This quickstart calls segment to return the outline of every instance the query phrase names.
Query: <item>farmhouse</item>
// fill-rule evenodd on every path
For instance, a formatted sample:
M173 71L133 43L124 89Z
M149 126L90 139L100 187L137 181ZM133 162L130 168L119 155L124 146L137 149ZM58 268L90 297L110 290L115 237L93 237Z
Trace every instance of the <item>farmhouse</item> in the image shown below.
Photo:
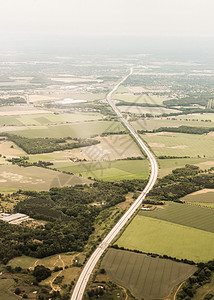
M1 213L0 216L0 220L13 224L19 223L29 218L30 217L24 214L19 213L13 214L12 215L8 214Z

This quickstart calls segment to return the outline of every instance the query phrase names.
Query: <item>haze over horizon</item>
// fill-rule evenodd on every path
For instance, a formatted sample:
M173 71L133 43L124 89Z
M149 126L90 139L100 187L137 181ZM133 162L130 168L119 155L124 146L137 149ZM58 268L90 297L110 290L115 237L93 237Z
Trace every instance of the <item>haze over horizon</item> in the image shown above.
M115 1L111 0L92 0L88 1L80 0L64 1L54 0L21 0L17 2L9 0L1 4L1 12L0 25L1 43L0 50L45 50L83 52L110 52L114 51L131 52L149 52L156 49L157 44L160 51L164 50L175 51L178 47L180 51L199 50L206 51L210 48L214 47L213 39L214 35L213 31L214 25L213 13L214 5L213 0L172 0L149 0L128 0L124 1L120 0Z

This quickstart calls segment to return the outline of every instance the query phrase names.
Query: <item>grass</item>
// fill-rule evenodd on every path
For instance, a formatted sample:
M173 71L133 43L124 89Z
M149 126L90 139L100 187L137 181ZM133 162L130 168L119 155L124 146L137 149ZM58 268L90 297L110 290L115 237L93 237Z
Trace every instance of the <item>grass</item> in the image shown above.
M174 109L169 109L162 107L149 107L131 106L118 106L121 112L127 113L138 114L136 115L150 114L156 116L166 113L168 114L171 113L179 112Z
M126 102L139 103L153 104L158 105L162 105L165 99L157 96L153 96L139 95L129 94L131 93L123 94L125 93L118 94L118 93L113 95L113 99L117 100L121 100Z
M84 177L90 177L110 181L126 179L146 179L149 174L149 165L147 160L122 160L120 161L108 161L87 163L74 163L68 166L63 163L62 164L58 163L54 164L54 167L61 171L68 171L73 173L77 175L81 174Z
M11 292L10 291L10 287L11 289L14 285L14 280L10 278L0 278L0 292L1 290L0 296L0 300L15 300L20 299L20 297Z
M129 289L133 295L138 299L162 299L168 296L175 285L181 282L191 275L196 269L196 267L164 259L154 258L141 254L121 250L109 249L101 264L101 268L104 268L111 280Z
M169 205L162 208L157 208L152 211L139 211L139 215L153 218L174 223L177 224L186 226L214 233L214 211L207 208L202 208L198 206L188 205L189 204L170 203Z
M159 156L165 155L168 156L180 156L180 157L184 156L197 157L199 156L209 158L214 158L213 152L214 146L214 136L200 135L193 134L175 133L167 133L162 135L152 134L143 135L142 137L150 146L156 155Z
M161 255L166 255L180 259L188 259L197 262L206 262L214 258L213 252L214 244L214 234L210 232L189 227L165 221L143 216L137 215L128 226L122 235L117 241L118 246L134 250L139 250L148 253L155 253Z
M41 137L58 138L68 137L69 136L75 138L86 138L91 137L95 135L99 135L105 132L117 132L125 130L123 126L120 122L106 121L96 121L92 122L75 123L71 125L41 126L30 127L27 129L12 131L9 133L19 135L30 138L31 137L37 138Z
M61 114L32 114L28 115L6 116L0 116L0 126L22 126L37 125L37 126L46 124L51 123L57 123L76 122L93 120L97 120L102 118L101 114L95 113L74 113L76 112L68 114L69 113Z
M0 165L0 190L5 191L13 191L14 189L35 190L48 190L52 187L60 187L73 185L78 184L83 184L91 182L87 179L86 179L66 174L60 173L56 171L37 167L29 167L25 168L23 167L19 167L16 165Z

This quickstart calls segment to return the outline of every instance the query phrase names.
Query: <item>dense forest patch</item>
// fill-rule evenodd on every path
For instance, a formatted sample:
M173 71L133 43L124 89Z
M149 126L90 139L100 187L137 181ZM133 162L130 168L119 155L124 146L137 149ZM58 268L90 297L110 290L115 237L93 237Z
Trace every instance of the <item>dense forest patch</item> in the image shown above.
M20 191L16 193L17 197L24 196L25 200L19 202L15 208L15 212L20 212L28 214L29 216L39 220L43 220L47 222L45 225L40 225L34 228L27 227L25 224L21 225L13 225L0 221L0 262L6 263L12 258L23 254L29 256L41 258L58 253L74 251L82 251L89 238L90 234L94 231L94 222L96 217L103 211L125 200L125 197L128 192L133 192L137 190L141 190L146 186L146 181L137 180L131 181L124 181L112 183L106 182L96 182L88 186L77 185L73 187L57 188L53 188L48 192L24 192ZM100 205L89 205L95 202Z
M65 138L29 138L16 135L7 134L8 138L18 146L23 149L26 153L31 154L35 154L46 153L56 151L60 151L64 150L69 149L84 147L94 145L100 143L98 140L92 139L81 139L75 138L73 139L69 137ZM70 141L68 143L68 140L72 140Z

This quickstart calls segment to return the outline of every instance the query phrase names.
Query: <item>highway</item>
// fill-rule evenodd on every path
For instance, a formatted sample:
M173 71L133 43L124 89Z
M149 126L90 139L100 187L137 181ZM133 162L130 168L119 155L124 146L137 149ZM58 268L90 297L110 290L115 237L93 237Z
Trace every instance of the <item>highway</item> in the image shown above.
M116 224L107 235L92 254L84 267L76 284L72 295L70 300L82 300L86 286L92 273L95 266L102 255L109 245L131 217L141 204L143 200L147 194L152 188L156 181L158 173L158 166L155 158L148 148L143 142L137 133L128 122L128 121L124 119L121 113L112 100L112 95L125 80L133 73L133 69L131 67L130 73L121 80L113 89L107 96L107 100L109 104L115 112L120 120L129 131L133 137L138 143L139 147L145 152L150 162L150 177L148 182L145 188L140 195Z

